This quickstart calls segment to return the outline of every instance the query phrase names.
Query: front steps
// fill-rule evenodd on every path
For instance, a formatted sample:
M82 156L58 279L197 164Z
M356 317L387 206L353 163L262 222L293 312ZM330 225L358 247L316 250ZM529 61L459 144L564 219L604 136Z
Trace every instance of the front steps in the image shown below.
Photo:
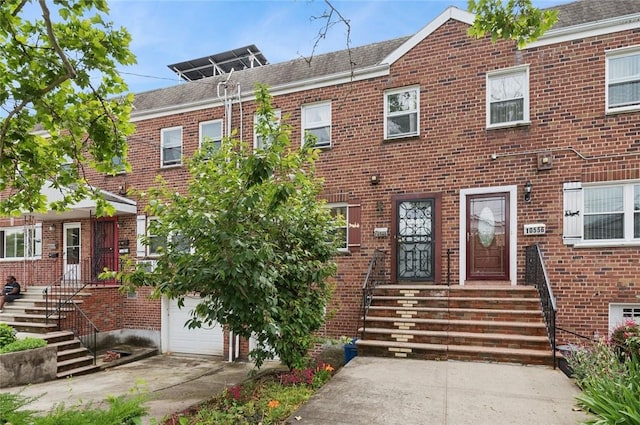
M98 366L94 364L94 357L80 342L71 331L59 331L57 324L57 317L51 317L47 324L45 303L42 293L42 288L32 286L23 292L23 297L10 303L6 303L0 317L0 323L5 323L17 330L19 337L29 337L45 339L50 346L57 346L57 377L60 378L89 373L99 370Z
M446 360L475 360L531 364L553 365L553 358L537 292L534 288L521 286L484 287L480 286L458 286L454 287L419 285L383 285L376 287L364 328L358 329L361 336L357 343L359 355L399 357Z

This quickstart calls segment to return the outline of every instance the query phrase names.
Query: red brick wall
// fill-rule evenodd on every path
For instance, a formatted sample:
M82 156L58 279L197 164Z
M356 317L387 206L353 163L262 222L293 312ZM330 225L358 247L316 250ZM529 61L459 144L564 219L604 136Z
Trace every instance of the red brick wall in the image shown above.
M593 181L640 177L640 168L634 155L585 160L566 148L571 147L587 157L635 152L639 142L640 112L605 115L605 50L640 44L640 33L633 31L588 38L518 52L511 43L471 39L466 35L467 25L450 20L391 66L389 76L276 96L273 104L293 126L292 141L300 141L300 106L315 101L332 100L332 147L321 152L317 173L325 179L326 193L344 193L343 198L362 203L361 246L337 257L339 267L332 309L336 311L323 332L329 336L354 335L359 324L361 288L369 259L376 247L390 251L392 238L373 238L374 227L391 227L393 196L427 192L441 194L440 283L447 277L447 250L451 249L451 280L457 284L460 270L459 235L460 189L517 185L518 222L518 282L523 282L525 245L540 242L559 308L558 325L587 335L606 334L609 302L637 302L639 247L577 249L562 244L562 183L569 181ZM125 175L112 177L94 176L97 186L117 193L124 186L135 199L134 190L143 191L153 184L158 173L179 190L184 188L188 177L185 167L160 168L160 129L182 125L184 154L189 157L198 146L198 123L223 117L222 107L211 108L136 122L136 133L130 137L130 159L134 170ZM530 67L530 125L501 129L485 129L486 72L526 64ZM383 91L411 85L420 86L420 136L384 141ZM140 291L137 300L123 300L123 327L159 329L159 302L147 300ZM553 150L553 169L538 172L536 155L524 153L544 149ZM244 102L243 137L252 142L254 102ZM120 218L120 233L129 235L132 254L135 247L135 217ZM544 222L548 233L538 236L522 236L522 224ZM527 180L533 184L532 202L524 203L521 189ZM240 124L237 104L233 113L234 128ZM370 175L379 174L380 184L370 185ZM508 155L491 161L490 154ZM386 264L388 271L392 260L388 254Z

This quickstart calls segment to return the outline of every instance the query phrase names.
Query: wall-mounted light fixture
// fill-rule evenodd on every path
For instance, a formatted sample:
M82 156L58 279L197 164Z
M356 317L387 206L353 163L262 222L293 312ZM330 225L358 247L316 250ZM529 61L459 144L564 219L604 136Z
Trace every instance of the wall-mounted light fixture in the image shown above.
M372 174L370 177L370 181L371 185L375 185L379 184L380 177L379 174Z
M531 200L532 189L532 185L530 181L527 181L524 186L524 201L528 204Z
M53 223L52 223L48 226L48 230L51 232L54 232L56 229L56 225Z

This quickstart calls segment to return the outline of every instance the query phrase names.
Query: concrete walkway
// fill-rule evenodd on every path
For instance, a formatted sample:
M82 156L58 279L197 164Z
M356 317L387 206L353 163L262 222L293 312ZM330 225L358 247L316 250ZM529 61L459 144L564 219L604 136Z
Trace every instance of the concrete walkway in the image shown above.
M559 371L544 367L449 361L445 362L363 357L355 357L287 421L291 424L410 425L575 425L587 417L574 409L574 398L578 391L574 384ZM100 403L109 395L123 395L136 385L141 385L151 396L148 406L151 414L144 423L181 411L222 391L226 386L238 384L245 380L253 365L245 363L227 363L211 357L190 357L159 355L93 374L22 387L6 388L0 392L21 392L26 396L43 396L29 408L47 412L57 404ZM266 367L277 367L274 362Z
M559 370L536 366L447 361L431 361L362 357L356 357L322 388L289 419L288 424L323 425L345 424L360 425L568 425L579 424L587 418L584 413L575 409L575 397L579 392L575 385Z

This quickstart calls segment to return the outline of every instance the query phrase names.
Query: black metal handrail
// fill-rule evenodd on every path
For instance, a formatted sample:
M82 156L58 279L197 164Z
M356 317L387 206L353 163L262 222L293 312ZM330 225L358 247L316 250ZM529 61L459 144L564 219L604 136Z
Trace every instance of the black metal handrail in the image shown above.
M557 365L556 350L556 320L557 308L556 301L551 288L542 253L537 243L526 246L526 252L525 283L529 285L535 285L539 293L545 322L548 335L551 345L553 360L553 366L555 369Z
M374 291L377 285L384 281L385 277L384 261L385 251L376 248L369 262L368 270L364 282L362 289L362 304L363 308L362 323L362 332L361 336L363 337L366 329L366 319L372 300Z
M91 261L87 260L78 263L76 268L72 268L63 274L61 278L57 281L43 290L45 301L45 322L49 324L49 320L55 316L57 323L58 329L62 329L71 330L83 346L91 352L93 356L93 364L96 364L97 358L97 334L99 331L95 325L75 302L75 298L87 285L86 281L81 278L84 272L90 270ZM51 301L55 298L55 304Z

